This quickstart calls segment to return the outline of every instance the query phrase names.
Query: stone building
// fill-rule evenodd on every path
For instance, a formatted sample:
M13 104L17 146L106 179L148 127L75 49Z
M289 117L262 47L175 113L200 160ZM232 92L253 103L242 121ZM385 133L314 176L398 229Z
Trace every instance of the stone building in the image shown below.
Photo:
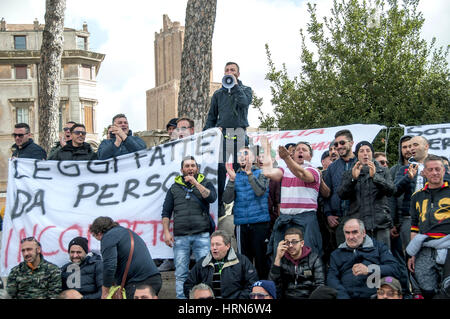
M146 92L147 102L147 131L160 130L165 130L166 125L169 120L178 116L178 98L181 74L181 61L184 37L184 27L180 25L180 22L172 22L167 15L163 15L163 27L159 33L155 32L154 49L155 59L155 87ZM210 96L221 87L221 83L210 82ZM212 81L212 70L210 76L210 81Z
M11 155L11 147L14 141L11 136L15 123L24 122L30 125L33 139L38 142L38 113L39 109L38 100L38 88L39 84L38 73L40 54L44 25L35 20L33 24L7 24L3 18L0 24L0 116L2 123L0 129L0 209L5 198L1 198L6 189L8 165L8 159ZM96 78L105 55L89 51L89 35L87 24L83 24L82 30L64 28L64 51L62 57L62 76L60 96L59 123L59 130L62 131L63 125L69 120L85 124L88 133L87 141L98 141L96 122L96 107L97 103L96 90Z

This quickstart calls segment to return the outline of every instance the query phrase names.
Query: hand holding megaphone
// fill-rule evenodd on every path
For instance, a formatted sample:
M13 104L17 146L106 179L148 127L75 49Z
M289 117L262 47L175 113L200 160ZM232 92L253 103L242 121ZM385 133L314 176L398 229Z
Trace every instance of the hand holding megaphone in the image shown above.
M222 82L222 84L224 88L228 89L229 93L230 92L232 87L233 87L237 84L237 80L235 76L232 74L227 74L223 77Z

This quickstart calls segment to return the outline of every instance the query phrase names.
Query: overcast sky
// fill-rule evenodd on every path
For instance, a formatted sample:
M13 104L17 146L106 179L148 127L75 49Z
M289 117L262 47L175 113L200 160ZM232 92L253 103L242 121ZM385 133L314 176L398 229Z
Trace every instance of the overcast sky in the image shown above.
M157 1L135 0L122 1L112 0L67 0L65 27L81 29L83 22L87 22L90 34L90 50L106 54L98 76L97 133L101 133L114 115L120 112L126 113L130 123L130 128L134 131L146 131L146 91L154 87L154 34L162 28L163 14L167 14L172 21L179 21L184 27L185 19L186 0L171 0ZM213 81L220 82L223 75L224 64L228 61L237 61L241 69L241 79L245 85L251 86L258 96L264 98L264 110L271 111L270 82L264 79L268 69L264 45L268 43L276 66L280 67L284 62L291 77L298 74L300 66L300 28L305 28L309 18L306 5L307 1L295 0L218 0L213 42ZM432 37L436 37L438 46L447 46L450 42L450 0L422 0L419 7L426 19L423 29L423 38L430 42ZM0 0L0 16L5 18L7 23L32 24L35 18L44 24L45 0ZM329 16L332 0L317 0L309 2L317 3L318 17ZM251 126L258 127L258 112L252 109L249 112L249 121Z

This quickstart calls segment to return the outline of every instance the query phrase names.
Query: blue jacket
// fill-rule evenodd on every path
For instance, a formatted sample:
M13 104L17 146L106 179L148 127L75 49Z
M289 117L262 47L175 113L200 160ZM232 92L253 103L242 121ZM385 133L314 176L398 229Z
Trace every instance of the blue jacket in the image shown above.
M21 146L23 148L19 148L16 144L13 144L12 148L13 152L12 157L25 158L30 158L40 160L44 160L48 157L44 149L40 146L35 143L34 142L31 138Z
M111 158L130 153L136 152L140 150L146 149L146 145L144 141L140 137L131 135L133 131L129 130L127 138L123 141L119 147L116 147L114 143L115 141L115 137L111 139L106 139L102 141L98 149L98 159L103 160Z
M79 266L80 272L80 288L73 288L80 292L83 296L83 299L101 299L103 280L103 269L102 260L100 256L90 252ZM74 276L74 270L68 272L68 267L74 263L70 262L61 267L62 289L64 290L69 289L69 283L72 283L72 279L71 275Z
M234 182L229 182L224 192L223 199L224 203L230 203L234 200L233 210L234 218L234 222L236 225L247 224L251 224L265 222L269 222L270 218L268 206L269 184L269 180L263 175L261 170L259 169L252 168L252 175L248 176L243 170L239 170L236 173L236 178Z
M330 265L327 277L327 285L338 290L337 299L369 299L372 295L376 293L376 288L369 288L366 281L371 274L365 275L354 276L352 270L354 264L361 263L367 266L374 264L380 266L380 278L387 276L391 276L396 278L400 278L400 266L386 245L373 239L366 235L363 243L360 247L353 249L347 246L346 242L342 243L337 249L332 252L330 260ZM371 279L369 282L373 282Z
M250 87L243 85L239 79L238 84L231 88L230 93L227 88L222 87L213 94L206 122L203 130L216 127L229 128L236 128L240 127L245 129L249 126L248 119L248 108L252 101L252 90Z
M121 226L116 226L105 232L101 240L101 251L103 262L103 285L110 288L113 284L120 285L126 266L130 250L131 241L128 229ZM140 282L154 275L159 273L157 268L143 239L132 230L134 241L134 251L128 274L126 280L126 284Z
M334 162L329 166L327 170L327 174L323 177L326 184L330 189L331 193L330 197L324 200L324 212L326 216L338 216L340 217L345 216L345 212L349 210L349 200L341 200L338 194L338 190L341 184L344 172L351 169L352 166L357 160L356 156L347 162L340 158Z

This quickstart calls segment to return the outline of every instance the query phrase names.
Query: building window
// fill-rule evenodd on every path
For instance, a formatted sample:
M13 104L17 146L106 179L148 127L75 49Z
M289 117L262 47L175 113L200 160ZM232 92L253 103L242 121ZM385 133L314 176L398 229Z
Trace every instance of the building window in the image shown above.
M77 49L82 50L87 50L87 38L85 37L77 36Z
M26 36L14 36L14 48L17 50L25 50L26 48Z
M84 105L84 124L86 128L86 132L91 133L95 132L94 131L93 118L94 116L93 111L93 107L88 105Z
M81 68L81 79L90 80L92 80L92 69L90 65L82 65Z
M15 65L15 78L18 79L27 79L27 65Z
M25 123L29 124L29 107L25 106L19 106L21 107L16 107L16 123Z

